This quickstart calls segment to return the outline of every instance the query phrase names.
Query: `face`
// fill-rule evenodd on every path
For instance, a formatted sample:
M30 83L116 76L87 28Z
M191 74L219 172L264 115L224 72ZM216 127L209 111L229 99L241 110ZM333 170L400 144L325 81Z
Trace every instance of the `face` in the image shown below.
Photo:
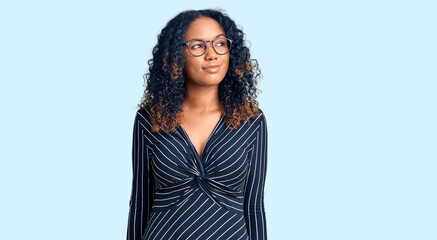
M207 42L208 44L205 53L201 56L197 57L192 55L189 51L187 46L184 46L184 56L185 62L184 73L187 83L202 86L208 86L217 85L222 81L226 74L229 66L229 52L223 55L220 55L215 52L212 46L212 42ZM185 35L185 42L188 42L193 39L202 39L206 41L213 41L220 37L226 37L225 32L217 21L208 17L202 17L193 21L190 25ZM216 66L212 68L211 66Z

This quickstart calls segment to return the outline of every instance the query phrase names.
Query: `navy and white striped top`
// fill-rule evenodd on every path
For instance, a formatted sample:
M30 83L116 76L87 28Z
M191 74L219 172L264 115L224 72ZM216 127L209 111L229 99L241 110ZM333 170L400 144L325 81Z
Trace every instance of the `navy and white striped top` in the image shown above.
M155 239L170 240L209 239L213 240L222 239L267 239L266 222L264 207L264 188L266 175L267 153L267 130L266 119L263 112L256 118L249 118L238 128L233 130L228 128L222 116L211 133L200 157L184 129L179 124L176 134L168 134L161 129L159 132L152 132L149 112L143 108L136 112L133 135L132 159L133 169L132 190L129 205L129 211L127 235L127 240Z

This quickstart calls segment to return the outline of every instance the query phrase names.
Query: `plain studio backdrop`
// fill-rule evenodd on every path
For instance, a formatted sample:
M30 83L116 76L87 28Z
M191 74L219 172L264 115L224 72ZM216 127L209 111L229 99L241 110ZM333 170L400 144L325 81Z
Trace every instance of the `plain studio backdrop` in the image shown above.
M258 59L263 75L258 87L263 91L258 99L267 119L269 136L267 177L265 191L268 239L329 240L437 239L436 183L437 137L436 118L437 62L436 35L437 9L434 1L172 1L10 1L0 3L0 54L1 166L0 239L125 239L132 177L131 153L134 116L143 91L143 77L158 33L173 16L185 9L222 8L243 28L254 59Z

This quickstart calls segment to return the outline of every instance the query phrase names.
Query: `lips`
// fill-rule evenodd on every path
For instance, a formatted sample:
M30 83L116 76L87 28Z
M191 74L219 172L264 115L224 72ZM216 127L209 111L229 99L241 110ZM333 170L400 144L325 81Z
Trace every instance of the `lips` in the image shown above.
M202 68L204 69L204 70L208 72L212 72L213 73L218 71L220 66L221 65L210 65Z

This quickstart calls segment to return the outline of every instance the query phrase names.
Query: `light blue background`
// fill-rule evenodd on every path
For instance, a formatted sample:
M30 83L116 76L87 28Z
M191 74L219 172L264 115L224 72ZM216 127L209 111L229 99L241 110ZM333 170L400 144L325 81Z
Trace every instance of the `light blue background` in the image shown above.
M269 239L322 240L437 239L436 177L437 143L436 112L437 68L436 5L434 1L190 1L80 1L14 1L0 4L1 45L0 60L1 148L0 155L1 209L0 239L125 239L131 183L131 146L134 115L143 91L143 75L158 33L170 19L182 10L221 6L242 27L251 45L252 57L258 59L264 77L258 87L263 91L259 96L260 105L267 117L269 135L268 166L265 194L265 204Z

